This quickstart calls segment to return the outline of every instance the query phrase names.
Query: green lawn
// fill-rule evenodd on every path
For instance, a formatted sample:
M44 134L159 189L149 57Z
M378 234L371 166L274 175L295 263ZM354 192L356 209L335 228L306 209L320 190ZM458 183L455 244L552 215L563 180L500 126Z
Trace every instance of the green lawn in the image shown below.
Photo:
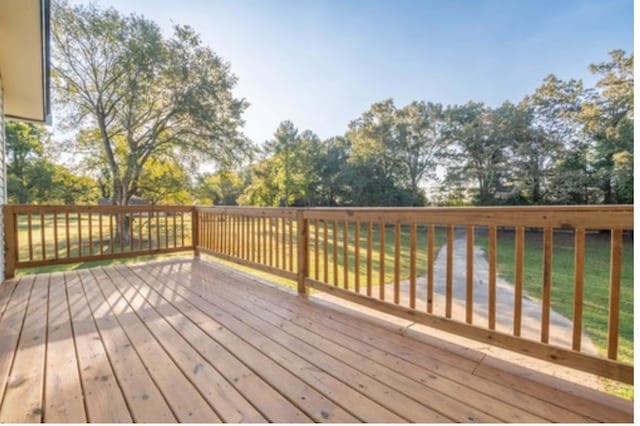
M608 320L610 235L606 233L587 234L585 244L585 252L583 325L586 332L598 348L602 356L606 356ZM551 304L553 309L570 319L573 315L574 241L573 233L554 232L553 249ZM631 237L625 236L623 243L623 255L618 360L633 364L633 330L634 326L633 303L633 242ZM531 298L540 299L542 293L543 271L543 253L542 232L526 232L525 243L524 289ZM515 233L509 230L498 231L498 247L497 251L498 273L508 281L513 282L514 272L514 260ZM615 386L615 392L624 397L633 398L633 386ZM480 230L476 232L476 244L487 248L487 233Z

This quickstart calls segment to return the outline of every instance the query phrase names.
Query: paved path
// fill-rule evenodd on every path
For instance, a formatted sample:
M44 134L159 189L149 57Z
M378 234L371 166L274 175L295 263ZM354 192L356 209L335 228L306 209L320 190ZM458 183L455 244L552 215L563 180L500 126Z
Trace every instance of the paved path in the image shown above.
M482 326L488 326L488 274L489 266L483 250L479 246L474 246L474 284L473 288L474 304L473 323ZM453 253L453 301L452 318L465 322L466 278L466 237L462 235L454 238ZM496 283L496 330L511 334L513 329L513 316L514 288L512 284L498 276ZM542 307L540 301L524 296L522 306L522 336L536 341L540 340ZM434 314L445 316L446 244L438 252L434 266ZM555 311L551 311L550 320L550 343L567 348L571 348L572 334L572 321ZM419 277L416 284L416 308L421 310L426 309L426 277ZM401 303L404 307L409 305L409 280L401 282ZM584 352L596 354L597 350L590 339L583 333L582 343ZM393 283L386 285L386 300L393 300Z

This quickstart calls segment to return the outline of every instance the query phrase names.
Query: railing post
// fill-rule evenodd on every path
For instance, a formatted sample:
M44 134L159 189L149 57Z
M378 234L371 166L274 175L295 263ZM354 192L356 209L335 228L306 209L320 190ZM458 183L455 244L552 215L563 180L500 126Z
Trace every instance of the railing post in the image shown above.
M13 210L10 206L5 205L3 210L4 222L4 232L5 264L5 275L4 279L8 279L15 276L15 272L17 257L17 234L16 217Z
M198 219L199 221L197 206L193 206L192 211L192 244L194 252L194 257L200 257L200 253L198 247L200 245L199 236L200 232L199 231L199 224Z
M304 218L304 210L300 208L297 212L297 242L298 248L297 283L298 293L302 295L307 295L307 288L305 284L305 280L309 275L309 244L308 223L308 219Z

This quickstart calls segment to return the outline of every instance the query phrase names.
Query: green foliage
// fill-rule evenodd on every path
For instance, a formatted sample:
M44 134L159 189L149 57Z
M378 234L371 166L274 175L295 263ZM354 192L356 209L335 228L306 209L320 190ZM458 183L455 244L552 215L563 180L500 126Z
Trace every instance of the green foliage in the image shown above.
M238 199L244 190L245 184L244 179L239 175L233 172L226 171L222 171L214 174L207 174L199 176L196 188L196 197L198 204L229 205L238 205Z
M170 38L163 37L158 26L145 18L133 15L124 16L114 9L101 9L94 5L71 5L65 1L55 2L52 12L53 67L52 72L56 96L66 110L65 122L79 131L78 144L86 156L96 159L96 167L110 183L110 195L114 203L125 204L136 192L147 163L153 159L176 158L189 165L208 157L225 166L237 162L249 149L248 141L237 130L242 125L241 114L247 106L246 101L233 98L232 93L236 80L225 63L209 48L203 45L197 34L189 27L175 26Z

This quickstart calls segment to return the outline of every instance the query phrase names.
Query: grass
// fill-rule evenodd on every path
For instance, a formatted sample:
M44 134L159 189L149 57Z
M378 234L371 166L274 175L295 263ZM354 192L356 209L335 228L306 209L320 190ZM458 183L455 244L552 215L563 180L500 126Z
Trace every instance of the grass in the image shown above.
M84 256L91 254L97 255L101 252L108 254L177 246L186 245L191 245L191 215L161 216L150 217L136 214L130 219L131 226L128 244L120 245L117 236L117 216L108 214L70 214L66 219L64 214L58 214L54 220L54 214L33 215L30 228L27 214L19 215L17 220L18 234L18 260L23 261L48 259ZM184 226L184 236L182 231ZM114 238L109 237L113 234Z
M585 251L583 327L598 349L601 356L606 356L608 325L609 279L610 236L606 232L586 235ZM573 316L574 242L573 233L555 232L553 240L553 251L551 305L553 309L571 320ZM633 340L634 319L633 270L633 240L625 236L623 243L623 255L621 289L619 342L618 360L633 364L634 353ZM524 290L529 297L541 299L543 276L543 250L542 232L526 232L525 243ZM497 266L499 275L510 282L514 281L514 261L515 233L510 230L503 230L498 232ZM616 394L629 399L633 398L633 386L609 382L607 387ZM476 236L476 244L487 249L487 232L477 231Z

